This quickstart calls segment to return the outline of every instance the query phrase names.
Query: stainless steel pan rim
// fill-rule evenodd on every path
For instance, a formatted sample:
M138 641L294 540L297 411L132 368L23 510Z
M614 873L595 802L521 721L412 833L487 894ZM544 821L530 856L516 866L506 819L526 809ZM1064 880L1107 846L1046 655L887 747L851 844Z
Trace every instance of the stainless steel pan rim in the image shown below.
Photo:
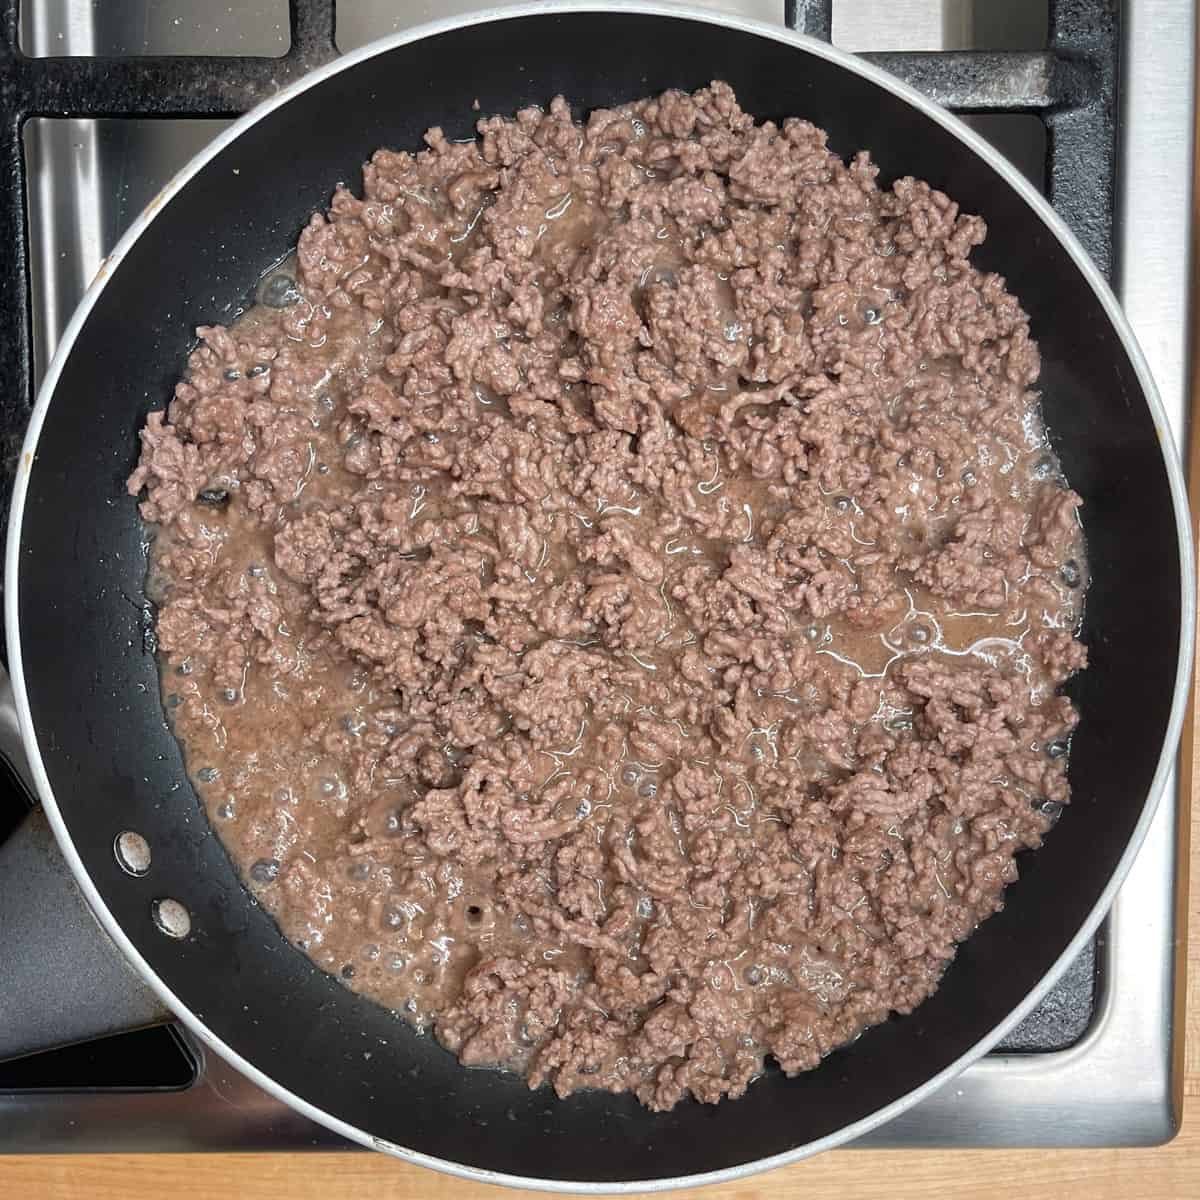
M683 19L726 27L794 46L884 87L948 130L1004 178L1066 249L1102 305L1133 364L1160 441L1173 504L1181 570L1181 624L1176 675L1167 730L1151 789L1135 831L1102 895L1062 955L1016 1009L953 1064L906 1095L860 1121L789 1152L716 1172L631 1183L570 1182L485 1171L424 1154L350 1126L282 1087L221 1041L149 967L102 899L74 845L51 788L31 718L18 621L19 551L23 511L39 440L64 363L114 268L160 211L207 163L249 128L289 99L366 59L435 34L481 23L555 12L605 12L618 6L579 0L538 0L433 21L371 43L311 72L238 120L177 174L120 239L69 322L41 385L19 461L8 528L4 616L10 669L22 736L39 797L70 869L103 928L152 989L196 1037L263 1090L345 1138L412 1163L476 1182L581 1194L624 1194L731 1181L791 1163L855 1139L928 1097L979 1058L1030 1013L1095 932L1113 900L1147 834L1176 751L1186 707L1193 652L1195 597L1194 564L1186 483L1167 417L1146 360L1112 291L1073 234L1023 175L963 122L887 72L829 44L765 23L676 3L622 2L621 11Z

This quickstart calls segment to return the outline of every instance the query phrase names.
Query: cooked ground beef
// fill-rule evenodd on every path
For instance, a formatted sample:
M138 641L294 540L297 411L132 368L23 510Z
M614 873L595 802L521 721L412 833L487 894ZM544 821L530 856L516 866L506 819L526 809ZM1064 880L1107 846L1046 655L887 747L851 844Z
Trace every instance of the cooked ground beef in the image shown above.
M1037 350L1018 300L967 260L986 226L929 185L906 177L881 190L866 152L844 163L809 122L755 123L724 83L573 118L565 102L479 121L477 141L456 144L434 128L419 155L380 149L364 168L363 199L342 187L301 234L295 258L264 282L258 306L230 328L205 327L168 410L149 414L130 488L157 532L150 558L167 707L210 816L253 892L316 963L433 1034L466 1064L504 1066L557 1089L631 1090L652 1109L742 1094L770 1055L790 1074L933 991L962 938L1001 905L1020 850L1037 846L1068 797L1067 748L1077 715L1058 687L1086 661L1076 633L1086 574L1076 496L1062 480L1039 417Z

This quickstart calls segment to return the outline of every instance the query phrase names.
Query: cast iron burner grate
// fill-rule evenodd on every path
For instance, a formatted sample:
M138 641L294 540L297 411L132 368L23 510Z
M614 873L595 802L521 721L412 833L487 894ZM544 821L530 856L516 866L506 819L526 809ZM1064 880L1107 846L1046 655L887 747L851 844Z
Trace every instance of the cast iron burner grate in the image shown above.
M339 53L335 40L335 0L289 0L290 48L281 57L243 56L29 57L20 50L18 0L0 0L0 245L9 251L0 321L0 518L6 517L20 446L33 404L35 385L23 126L29 118L215 118L236 116ZM1045 190L1050 201L1107 276L1112 266L1121 0L1048 0L1047 48L1030 51L875 52L863 55L959 115L1025 114L1040 119L1046 131ZM180 1038L163 1028L0 1065L0 1093L32 1089L155 1088L186 1086L196 1069ZM1093 941L1035 1012L1001 1043L997 1052L1034 1053L1064 1049L1079 1040L1091 1022L1097 986L1097 954ZM787 26L831 42L833 0L782 0ZM0 837L24 805L10 782L0 780Z

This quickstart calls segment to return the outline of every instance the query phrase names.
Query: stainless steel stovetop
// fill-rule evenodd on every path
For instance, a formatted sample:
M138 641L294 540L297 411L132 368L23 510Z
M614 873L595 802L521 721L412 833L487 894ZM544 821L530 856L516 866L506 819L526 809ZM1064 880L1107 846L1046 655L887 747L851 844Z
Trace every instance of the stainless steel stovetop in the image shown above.
M856 1143L861 1146L1111 1146L1159 1143L1178 1126L1181 1096L1175 1049L1183 1034L1183 1011L1174 986L1185 961L1176 934L1180 802L1178 774L1171 775L1149 838L1094 945L1024 1026L937 1095ZM269 1097L177 1030L138 1034L0 1067L0 1152L231 1150L342 1147L347 1144ZM1194 53L1192 0L1129 0L1123 5L1115 251L1117 289L1160 387L1177 443L1184 444L1187 420L1188 306ZM227 122L197 119L47 119L33 119L25 126L36 360L39 372L102 257L157 189ZM248 0L235 6L200 0L27 0L21 11L23 49L39 57L155 53L279 55L288 48L288 0ZM1045 43L1047 0L834 0L833 40L851 51L1040 49ZM343 51L430 17L484 7L480 0L339 0L337 38ZM972 122L1038 184L1044 183L1046 131L1038 117L1007 114L972 117ZM712 6L771 21L781 18L782 0L709 0Z

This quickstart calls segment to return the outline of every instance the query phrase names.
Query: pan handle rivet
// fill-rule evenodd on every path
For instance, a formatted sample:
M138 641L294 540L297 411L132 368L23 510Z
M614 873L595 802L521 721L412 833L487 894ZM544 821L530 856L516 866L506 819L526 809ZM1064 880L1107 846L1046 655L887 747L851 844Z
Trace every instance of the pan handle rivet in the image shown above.
M117 836L114 842L114 853L120 867L129 875L139 877L146 874L151 864L151 852L147 840L140 834L130 831L124 831Z
M188 910L179 902L170 898L163 898L152 901L151 912L154 923L161 932L175 939L182 939L187 937L191 929L191 919Z

